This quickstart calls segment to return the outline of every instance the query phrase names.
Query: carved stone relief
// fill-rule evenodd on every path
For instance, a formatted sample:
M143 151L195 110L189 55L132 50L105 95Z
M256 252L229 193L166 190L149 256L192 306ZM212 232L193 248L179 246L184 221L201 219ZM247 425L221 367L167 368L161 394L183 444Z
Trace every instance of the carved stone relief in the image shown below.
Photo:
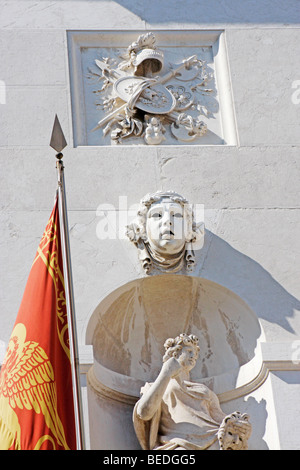
M196 363L199 353L198 338L193 335L181 334L175 338L169 338L165 343L165 353L161 370L154 383L147 383L141 390L141 397L135 405L133 416L135 431L142 448L147 451L153 449L160 450L246 450L252 430L248 415L236 411L227 415L222 411L217 395L205 385L190 381L189 375Z
M213 93L213 89L209 87L209 83L213 78L213 73L208 71L206 63L195 55L183 59L177 64L169 63L166 72L162 73L165 59L164 52L157 47L155 35L151 32L139 36L127 49L126 52L113 59L109 57L94 59L99 71L90 71L90 78L102 81L102 86L95 92L99 97L99 104L106 112L106 116L100 120L94 130L103 129L104 136L110 134L112 140L119 144L128 137L142 137L148 146L160 144L165 140L166 127L169 127L172 136L179 141L186 142L194 141L207 133L207 126L200 118L204 108L204 100L201 100L201 95ZM210 109L206 108L206 113L214 114L211 105Z
M230 80L225 43L222 31L157 31L153 32L125 31L69 31L68 36L74 144L95 146L121 144L126 145L236 145L236 139L234 113L230 90Z
M177 272L182 269L189 271L193 271L195 260L194 250L202 247L204 235L204 223L200 222L196 223L192 207L184 197L177 193L172 191L159 191L155 193L146 195L140 202L140 206L136 218L127 228L126 234L131 241L137 246L140 260L145 271L148 275L152 270L163 272Z

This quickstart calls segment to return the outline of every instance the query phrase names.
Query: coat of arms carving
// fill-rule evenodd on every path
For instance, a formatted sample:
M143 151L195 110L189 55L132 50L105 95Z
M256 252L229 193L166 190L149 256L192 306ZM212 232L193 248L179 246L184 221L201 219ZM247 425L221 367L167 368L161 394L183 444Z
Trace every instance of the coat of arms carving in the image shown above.
M130 44L125 51L112 57L95 57L93 67L89 67L88 78L99 85L93 90L97 97L95 105L101 113L101 118L90 131L99 133L99 141L102 137L110 136L111 143L122 143L129 139L135 143L142 143L150 145L158 145L171 141L188 143L200 140L209 130L206 118L213 118L216 111L215 87L210 87L210 83L214 81L214 74L203 59L194 54L187 57L181 57L175 62L166 61L166 53L158 47L155 35L151 32L138 36L137 40ZM207 95L213 99L207 100Z

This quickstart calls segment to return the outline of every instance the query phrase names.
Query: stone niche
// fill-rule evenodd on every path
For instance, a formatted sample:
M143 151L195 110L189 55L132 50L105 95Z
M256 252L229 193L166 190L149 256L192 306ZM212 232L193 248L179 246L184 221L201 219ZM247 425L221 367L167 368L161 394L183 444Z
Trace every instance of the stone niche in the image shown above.
M94 363L88 374L89 405L91 446L95 449L139 449L132 424L132 409L139 395L140 387L156 378L162 363L164 341L169 337L174 337L183 332L198 335L201 353L198 362L192 372L191 379L205 384L219 394L234 390L239 371L254 358L256 347L261 337L261 329L257 317L241 298L222 286L208 280L189 276L171 274L145 278L130 282L111 293L98 305L89 322L87 333L87 342L93 345Z

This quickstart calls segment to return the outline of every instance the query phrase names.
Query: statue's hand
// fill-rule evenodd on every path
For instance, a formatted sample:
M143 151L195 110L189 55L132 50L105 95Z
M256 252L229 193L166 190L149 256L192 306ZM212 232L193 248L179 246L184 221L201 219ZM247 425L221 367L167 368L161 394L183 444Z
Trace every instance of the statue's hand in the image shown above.
M163 373L169 377L172 378L176 377L180 372L182 370L182 366L178 360L174 357L171 357L164 363L162 369L162 373Z

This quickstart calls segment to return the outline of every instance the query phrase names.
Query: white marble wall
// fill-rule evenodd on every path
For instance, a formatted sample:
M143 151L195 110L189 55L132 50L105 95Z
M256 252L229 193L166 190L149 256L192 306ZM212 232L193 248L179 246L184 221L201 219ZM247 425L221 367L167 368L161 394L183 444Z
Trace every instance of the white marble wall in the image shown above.
M287 2L264 0L258 2L220 1L152 1L151 5L143 1L62 1L0 0L0 79L5 85L5 103L0 103L0 221L0 360L12 329L35 252L52 208L56 184L55 155L49 144L54 117L57 112L69 145L64 154L78 334L80 345L85 345L86 328L93 311L102 299L117 287L142 275L134 247L126 240L99 240L96 235L98 205L108 203L119 209L119 196L127 196L129 205L136 203L148 192L160 189L173 189L186 196L191 202L204 204L207 231L204 249L200 254L195 275L209 279L231 289L246 301L260 319L267 343L289 342L292 346L300 335L300 222L299 189L300 105L292 99L294 82L299 80L300 24L300 6L297 0ZM177 29L202 29L225 29L239 144L231 147L210 146L141 148L137 147L73 148L67 42L66 30L130 29L134 30ZM269 447L286 448L299 448L299 443L286 437L289 424L294 419L293 427L300 431L292 407L300 408L294 393L299 383L296 372L281 371L270 378L276 414L275 421L281 428ZM284 414L283 396L289 395L289 423Z

